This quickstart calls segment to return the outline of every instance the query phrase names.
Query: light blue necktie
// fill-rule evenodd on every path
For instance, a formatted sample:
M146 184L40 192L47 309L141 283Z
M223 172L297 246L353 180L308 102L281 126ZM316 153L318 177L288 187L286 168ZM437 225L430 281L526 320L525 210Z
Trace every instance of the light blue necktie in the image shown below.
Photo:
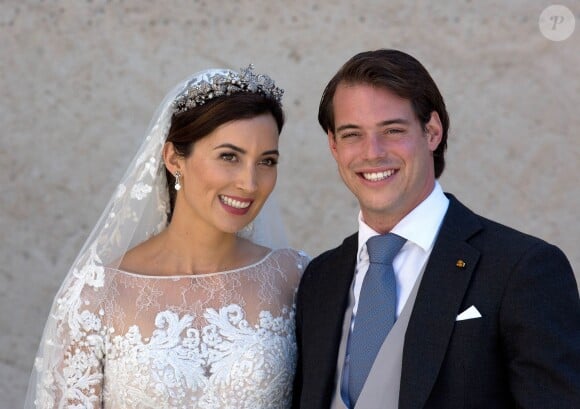
M349 342L348 373L348 393L351 409L355 405L378 352L395 321L396 315L396 281L392 261L407 240L392 233L384 235L371 237L366 243L369 256L369 268L365 276L362 286L353 330Z

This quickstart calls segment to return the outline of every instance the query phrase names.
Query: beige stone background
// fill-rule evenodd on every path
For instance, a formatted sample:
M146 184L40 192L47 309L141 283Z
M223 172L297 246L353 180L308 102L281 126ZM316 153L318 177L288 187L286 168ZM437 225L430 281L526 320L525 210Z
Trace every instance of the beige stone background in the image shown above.
M476 211L557 244L565 251L577 272L580 267L578 208L580 204L579 172L580 28L566 41L554 42L543 37L538 28L538 16L550 2L536 0L411 2L399 0L270 1L26 1L0 1L0 186L0 407L21 407L32 361L52 297L141 140L151 115L167 90L189 74L208 67L223 66L238 68L252 61L259 71L269 72L286 91L285 104L288 121L282 136L279 190L292 245L313 254L335 245L355 227L357 204L340 181L315 116L323 87L342 63L358 51L383 47L400 48L419 58L431 72L447 101L452 123L448 153L448 166L440 183ZM564 1L576 16L580 23L580 2Z

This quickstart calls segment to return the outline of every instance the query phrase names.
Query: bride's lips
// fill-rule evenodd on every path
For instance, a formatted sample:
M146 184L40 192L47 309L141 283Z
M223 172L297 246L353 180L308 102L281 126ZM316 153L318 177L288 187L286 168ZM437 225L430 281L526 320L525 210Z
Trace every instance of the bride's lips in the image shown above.
M253 200L249 199L226 195L219 195L220 204L221 203L225 210L232 214L239 215L245 215L249 210Z

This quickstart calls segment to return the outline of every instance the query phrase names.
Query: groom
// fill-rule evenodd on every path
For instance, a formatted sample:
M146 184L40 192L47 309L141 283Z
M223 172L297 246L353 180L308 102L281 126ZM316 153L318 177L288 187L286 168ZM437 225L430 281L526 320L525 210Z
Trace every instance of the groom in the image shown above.
M378 50L358 54L349 60L328 83L321 100L318 117L343 180L359 201L358 233L346 238L341 245L312 260L303 277L298 294L296 322L299 358L295 382L294 408L384 408L395 409L446 408L580 408L580 300L572 269L564 254L557 247L474 214L451 194L444 194L437 180L443 171L449 119L442 96L428 72L415 58L397 50Z

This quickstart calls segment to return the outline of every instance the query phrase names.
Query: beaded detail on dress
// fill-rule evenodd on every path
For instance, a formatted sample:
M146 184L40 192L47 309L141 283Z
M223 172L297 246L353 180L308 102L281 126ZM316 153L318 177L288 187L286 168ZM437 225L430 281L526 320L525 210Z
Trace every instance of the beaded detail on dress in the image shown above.
M44 352L35 363L38 374L36 405L40 408L83 408L87 407L132 408L281 408L290 407L296 356L294 328L294 300L300 277L307 263L306 255L289 249L273 251L257 263L240 269L212 274L188 276L145 276L112 269L80 273L60 291L53 311L59 318L54 332L44 339Z

